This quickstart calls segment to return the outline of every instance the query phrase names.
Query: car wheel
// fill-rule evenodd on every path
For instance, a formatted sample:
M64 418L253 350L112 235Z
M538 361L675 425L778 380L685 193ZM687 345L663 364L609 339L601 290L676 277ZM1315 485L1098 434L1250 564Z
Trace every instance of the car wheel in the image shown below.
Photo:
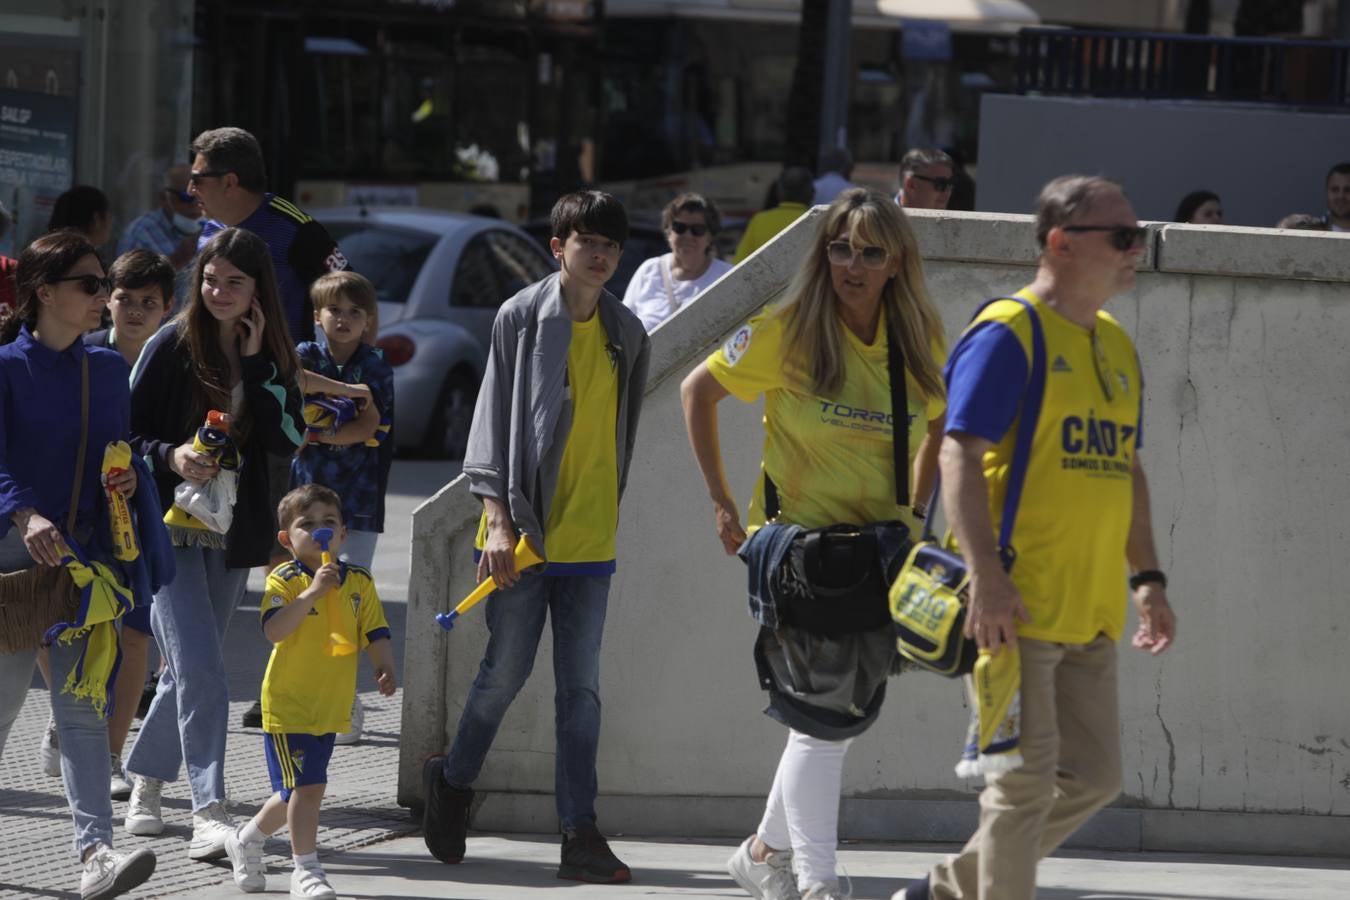
M425 454L443 459L462 460L464 456L478 388L477 382L468 374L462 371L456 371L449 374L443 387L433 416L429 422L423 443Z

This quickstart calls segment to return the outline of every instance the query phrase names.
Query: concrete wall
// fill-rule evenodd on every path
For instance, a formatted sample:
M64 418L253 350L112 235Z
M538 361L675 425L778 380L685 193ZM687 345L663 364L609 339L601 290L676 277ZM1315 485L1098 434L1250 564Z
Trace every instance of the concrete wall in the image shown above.
M1350 657L1342 653L1350 491L1350 383L1339 336L1350 332L1350 236L1154 225L1137 289L1110 307L1136 337L1147 376L1144 456L1153 484L1155 529L1180 619L1179 645L1160 659L1121 649L1125 794L1075 836L1080 844L1121 848L1343 853L1350 840L1350 743L1343 698ZM764 716L750 653L755 628L745 612L744 567L722 554L681 421L678 381L740 322L781 288L809 243L813 222L805 217L658 330L638 453L625 501L602 667L604 711L599 812L607 829L650 834L743 834L756 824L784 738L783 729ZM842 834L854 838L962 841L974 824L977 786L952 774L967 714L959 684L924 673L894 679L880 721L852 747L845 773ZM482 614L469 615L447 636L430 619L467 592L472 574L468 541L477 509L462 480L449 486L415 513L409 624L407 667L399 795L405 805L421 802L420 761L448 743L485 639ZM1029 217L920 212L914 215L932 293L953 336L980 299L1021 287L1032 275L1034 251ZM476 827L513 830L554 828L551 656L545 640L533 676L507 717L479 784L486 796L475 816ZM761 409L728 400L721 410L722 443L733 485L743 502L757 477Z
M1331 166L1350 157L1350 113L1305 113L1265 106L1173 101L1014 96L985 94L981 100L977 209L995 212L1020 212L1029 209L1043 184L1063 173L1103 174L1123 182L1140 218L1170 221L1182 197L1194 190L1207 189L1221 196L1227 224L1268 227L1289 213L1325 213L1325 175Z

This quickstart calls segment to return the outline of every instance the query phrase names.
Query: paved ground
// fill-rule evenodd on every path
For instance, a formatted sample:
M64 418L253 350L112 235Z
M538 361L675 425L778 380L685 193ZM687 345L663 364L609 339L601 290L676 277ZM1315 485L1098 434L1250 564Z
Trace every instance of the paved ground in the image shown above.
M744 897L722 869L732 842L616 839L614 847L638 875L632 886L600 888L555 880L558 845L554 836L473 836L468 863L445 867L428 857L409 817L393 800L400 718L399 698L380 698L365 671L360 686L367 713L367 737L360 745L336 749L330 769L330 787L322 819L319 850L340 896L360 898L463 898L467 900L556 896L618 900L640 897ZM1049 860L1042 867L1041 898L1110 900L1252 898L1260 900L1343 900L1350 897L1350 860L1082 853ZM71 824L60 782L37 773L36 752L49 709L45 692L36 681L0 762L0 898L75 897L79 872L70 850ZM256 695L269 649L256 628L258 577L226 637L232 706L226 781L237 816L250 816L269 793L259 732L238 728L238 716ZM116 835L119 847L150 846L160 860L155 878L129 897L192 897L201 900L239 896L224 866L192 862L185 857L191 817L186 789L182 781L165 789L166 834L154 839ZM389 509L390 530L382 540L374 569L396 638L405 633L408 517L414 505L455 474L452 466L400 461L395 467ZM840 856L857 898L884 898L951 848L850 844ZM288 893L289 850L283 839L268 842L269 896ZM124 813L125 803L114 803L115 818Z
M49 714L49 702L37 676L0 761L0 897L75 897L80 873L71 851L71 820L60 780L44 777L37 768L37 751ZM394 802L401 697L380 698L364 661L359 686L367 710L366 737L358 746L336 748L330 767L330 786L322 819L320 845L334 851L358 847L412 832L415 823ZM226 663L230 678L231 710L226 766L226 786L236 815L250 817L271 793L263 757L261 731L239 728L240 713L256 698L270 648L256 626L262 577L255 573L249 591L231 623L226 639ZM457 465L399 461L394 468L387 505L388 528L379 545L373 570L394 635L398 670L402 673L402 636L405 632L410 517L413 507L459 472ZM165 834L155 838L134 838L119 830L126 803L114 802L117 847L149 846L157 852L157 875L133 897L180 897L228 880L228 870L186 858L186 841L191 835L190 804L185 781L166 786L164 794ZM275 862L290 857L285 842L273 840L267 847Z

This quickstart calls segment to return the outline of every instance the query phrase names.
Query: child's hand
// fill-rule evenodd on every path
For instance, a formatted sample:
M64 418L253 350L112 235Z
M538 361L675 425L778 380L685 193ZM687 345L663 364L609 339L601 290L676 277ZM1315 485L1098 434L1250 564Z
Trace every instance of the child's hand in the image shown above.
M317 569L310 585L322 596L335 589L340 585L340 571L338 563L334 561L323 565Z
M376 667L374 674L378 689L383 696L391 696L396 692L397 688L396 676L392 670Z

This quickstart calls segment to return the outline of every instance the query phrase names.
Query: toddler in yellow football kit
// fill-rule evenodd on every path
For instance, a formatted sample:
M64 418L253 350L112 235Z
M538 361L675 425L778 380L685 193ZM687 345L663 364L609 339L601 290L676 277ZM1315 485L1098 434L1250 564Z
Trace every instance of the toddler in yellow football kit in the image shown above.
M318 819L336 734L348 730L357 676L356 649L364 649L371 660L380 694L390 696L397 690L389 628L369 570L336 559L345 537L341 500L332 489L310 483L287 493L278 505L279 541L294 557L269 573L260 606L261 628L273 647L261 689L265 754L274 792L254 818L227 838L226 849L238 888L249 893L266 890L263 842L284 825L288 826L294 861L290 894L294 898L336 898L315 853ZM326 547L314 532L329 528L332 535Z

